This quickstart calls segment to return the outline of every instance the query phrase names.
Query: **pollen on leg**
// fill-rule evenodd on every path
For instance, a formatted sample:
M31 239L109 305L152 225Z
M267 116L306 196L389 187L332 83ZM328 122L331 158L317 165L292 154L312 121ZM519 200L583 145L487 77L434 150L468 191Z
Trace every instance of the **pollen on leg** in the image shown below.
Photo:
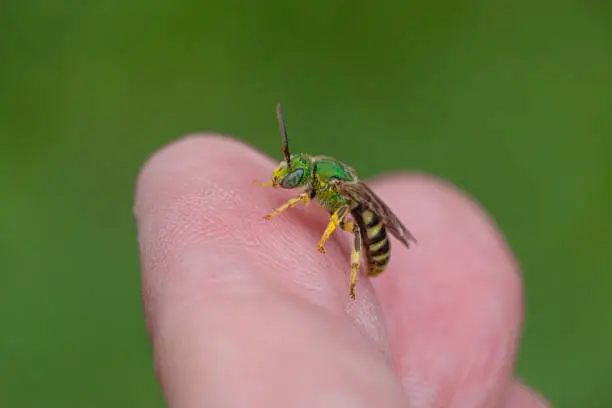
M304 193L300 195L291 199L281 206L273 211L273 212L263 217L265 220L269 220L273 217L279 214L285 210L293 207L301 202L308 204L309 202L309 193Z
M325 254L324 244L330 237L334 231L343 221L349 212L349 206L344 206L334 212L330 219L329 223L320 241L318 247L319 252Z
M345 221L341 223L341 228L348 232L353 233L355 229L355 225L357 225L352 221Z
M264 183L263 183L258 180L253 180L253 183L257 185L262 188L272 187L275 184L271 181Z

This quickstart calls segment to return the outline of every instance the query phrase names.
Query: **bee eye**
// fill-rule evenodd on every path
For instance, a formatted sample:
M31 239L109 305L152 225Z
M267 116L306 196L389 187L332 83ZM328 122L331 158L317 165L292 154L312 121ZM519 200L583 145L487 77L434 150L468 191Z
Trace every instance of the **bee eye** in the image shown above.
M294 171L290 173L282 179L281 184L282 188L288 188L288 189L296 187L300 182L304 174L304 169L300 168L299 168Z

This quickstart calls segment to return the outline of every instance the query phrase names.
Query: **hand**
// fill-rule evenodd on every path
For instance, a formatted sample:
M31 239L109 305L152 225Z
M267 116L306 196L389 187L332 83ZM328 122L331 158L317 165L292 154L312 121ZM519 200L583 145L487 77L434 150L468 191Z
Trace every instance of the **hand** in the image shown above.
M394 240L389 269L373 280L362 276L357 285L355 303L348 298L351 235L339 229L329 241L326 256L315 250L327 220L324 212L298 206L265 223L261 217L291 197L289 192L258 188L251 179L268 179L275 164L243 143L215 136L188 137L161 150L147 163L140 176L135 200L142 264L144 304L148 330L153 343L156 372L170 407L263 407L267 408L334 407L534 408L550 406L515 378L513 368L522 317L521 277L517 266L500 233L479 207L451 186L426 176L398 175L374 181L370 184L418 239L419 244L407 250Z

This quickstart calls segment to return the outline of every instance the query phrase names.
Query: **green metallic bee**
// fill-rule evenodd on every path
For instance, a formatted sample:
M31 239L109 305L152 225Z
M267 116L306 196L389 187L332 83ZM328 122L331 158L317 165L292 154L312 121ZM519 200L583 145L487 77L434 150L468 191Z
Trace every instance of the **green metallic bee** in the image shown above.
M313 199L331 214L329 223L318 245L318 251L325 253L324 244L338 226L354 235L354 244L351 253L350 296L355 301L355 288L360 266L362 244L367 258L368 276L377 276L385 270L390 258L390 243L386 233L387 229L408 248L410 240L416 244L416 240L408 230L385 204L367 185L360 181L354 170L338 160L324 156L311 156L306 154L290 155L286 128L281 109L280 103L277 107L277 114L283 142L282 149L285 159L274 171L271 181L259 186L289 189L305 188L303 193L291 199L263 218L268 220L285 210L302 202L307 205Z

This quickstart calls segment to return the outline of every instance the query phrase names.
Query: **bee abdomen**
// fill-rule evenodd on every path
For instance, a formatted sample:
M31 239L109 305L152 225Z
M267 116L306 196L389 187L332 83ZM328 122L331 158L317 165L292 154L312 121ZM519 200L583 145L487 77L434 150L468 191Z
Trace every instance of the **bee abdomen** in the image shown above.
M390 259L390 244L384 223L379 215L360 205L358 205L352 209L353 215L361 230L363 244L368 264L368 274L371 276L378 275L384 271Z

